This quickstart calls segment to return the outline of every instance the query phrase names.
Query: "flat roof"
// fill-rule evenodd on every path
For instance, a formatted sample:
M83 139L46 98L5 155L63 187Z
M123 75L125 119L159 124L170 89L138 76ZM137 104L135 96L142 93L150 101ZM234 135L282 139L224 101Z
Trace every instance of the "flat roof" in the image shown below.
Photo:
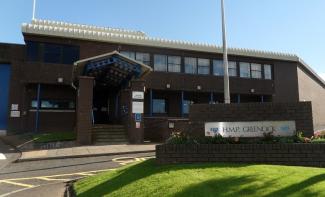
M223 52L221 46L205 43L197 43L185 41L150 37L141 31L128 30L115 28L103 27L79 24L69 23L57 21L35 19L28 23L22 23L22 32L28 34L34 34L48 36L62 37L76 39L98 41L105 42L126 44L146 46L165 48L186 50L204 52L217 53L222 54ZM280 60L299 62L308 71L315 76L315 77L324 87L325 82L313 69L300 58L294 54L282 53L257 50L238 48L228 48L228 54L233 55Z

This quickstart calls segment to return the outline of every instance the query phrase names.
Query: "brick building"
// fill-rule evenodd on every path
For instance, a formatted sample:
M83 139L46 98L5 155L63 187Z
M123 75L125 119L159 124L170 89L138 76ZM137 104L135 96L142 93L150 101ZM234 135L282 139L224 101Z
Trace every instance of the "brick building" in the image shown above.
M7 133L20 132L54 132L58 131L69 132L77 131L81 142L90 144L98 137L94 133L111 129L126 131L126 140L137 143L146 140L158 141L166 138L169 134L169 128L181 128L188 120L190 105L200 103L223 103L223 81L222 48L212 45L148 37L144 32L83 25L43 20L34 20L30 23L22 25L22 33L26 44L0 44L0 130ZM325 128L325 107L324 103L325 93L325 82L300 58L295 55L243 49L229 48L229 66L231 101L235 103L263 102L284 103L294 103L307 100L312 102L313 125L315 130ZM141 114L137 118L134 112ZM123 139L116 138L116 142Z

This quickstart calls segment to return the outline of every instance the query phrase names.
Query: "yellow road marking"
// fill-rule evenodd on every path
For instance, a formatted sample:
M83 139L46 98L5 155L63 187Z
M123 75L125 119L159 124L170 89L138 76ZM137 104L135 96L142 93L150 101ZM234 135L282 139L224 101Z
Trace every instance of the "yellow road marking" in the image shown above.
M31 188L36 186L33 185L20 183L7 180L1 180L0 183L2 182L3 183L11 184L20 186L25 187Z
M47 178L51 178L65 176L71 176L81 174L79 173L91 174L95 173L109 171L113 171L117 169L104 169L102 170L98 170L90 171L80 172L65 174L61 174L45 176L30 177L22 178L16 178L0 180L0 182L7 181L11 181L28 180L32 179Z
M56 178L56 179L44 177L38 177L37 179L41 180L52 181L68 181L71 179L66 179Z

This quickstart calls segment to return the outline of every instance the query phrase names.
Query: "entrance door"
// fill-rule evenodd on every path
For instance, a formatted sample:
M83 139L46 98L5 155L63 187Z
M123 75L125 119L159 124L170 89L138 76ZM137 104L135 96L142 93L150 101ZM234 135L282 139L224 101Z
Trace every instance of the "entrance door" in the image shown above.
M3 131L7 129L8 111L8 105L9 89L10 71L10 65L8 64L0 64L0 135L2 130Z
M94 123L97 124L107 124L109 121L109 109L110 111L109 104L108 93L107 91L95 90L94 91L93 105Z

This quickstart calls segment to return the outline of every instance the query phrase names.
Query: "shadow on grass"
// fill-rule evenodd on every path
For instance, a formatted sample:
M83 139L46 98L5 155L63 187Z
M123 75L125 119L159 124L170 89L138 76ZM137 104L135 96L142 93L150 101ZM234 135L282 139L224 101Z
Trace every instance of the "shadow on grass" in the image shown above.
M154 160L148 160L135 165L134 165L122 170L120 170L118 175L112 178L107 181L97 185L94 187L89 189L78 195L78 196L82 197L97 196L101 196L109 194L131 183L158 173L165 172L181 170L186 169L203 169L216 167L223 168L239 168L244 167L249 165L247 164L221 164L223 163L215 164L195 164L173 165L163 165L163 166L155 164Z
M322 195L318 192L316 192L308 191L308 187L309 187L315 184L325 181L325 174L321 174L314 176L307 179L298 183L294 184L273 192L265 196L265 197L282 196L286 196L296 194L298 193L305 194L301 196L318 196ZM301 191L305 189L306 189L307 187L307 191Z
M174 195L176 197L206 196L219 196L223 197L228 196L263 196L267 197L276 196L286 196L299 194L299 196L318 196L321 194L317 191L311 191L307 188L320 182L325 181L325 174L321 174L309 178L299 183L293 184L283 188L279 188L278 190L265 194L265 190L274 187L280 187L275 185L282 177L265 181L256 175L228 176L230 177L210 179L196 184L190 185ZM154 160L149 160L144 162L134 165L118 171L118 174L108 180L89 189L78 195L82 197L95 196L102 196L111 194L113 192L118 190L127 185L139 180L158 173L167 172L173 172L179 170L194 169L221 168L240 168L248 166L250 164L224 164L220 163L208 164L198 164L176 165L155 165Z

